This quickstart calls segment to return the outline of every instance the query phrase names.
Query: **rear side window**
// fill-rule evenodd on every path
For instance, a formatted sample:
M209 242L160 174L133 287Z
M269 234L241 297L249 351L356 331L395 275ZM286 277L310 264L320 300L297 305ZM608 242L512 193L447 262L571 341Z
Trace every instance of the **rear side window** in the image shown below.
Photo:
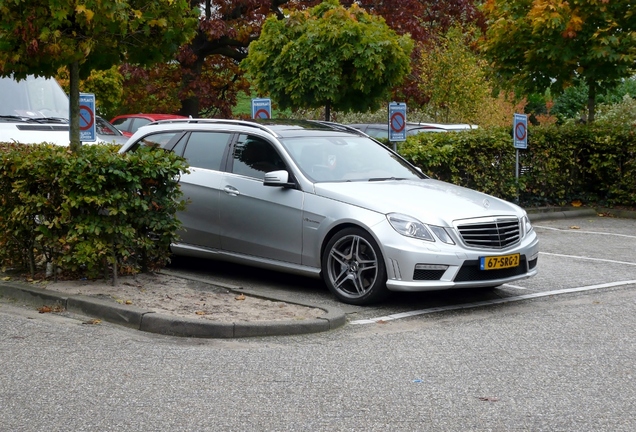
M185 149L183 152L183 156L188 162L191 167L203 168L213 170L221 170L221 164L223 160L224 153L227 147L231 137L231 133L215 132L192 132L186 142L182 140L178 143L174 150L177 154L181 152L182 143L185 143Z
M141 145L164 148L165 149L169 142L178 135L183 133L179 131L170 131L172 132L166 132L153 134L146 136L133 144L128 151L135 151Z

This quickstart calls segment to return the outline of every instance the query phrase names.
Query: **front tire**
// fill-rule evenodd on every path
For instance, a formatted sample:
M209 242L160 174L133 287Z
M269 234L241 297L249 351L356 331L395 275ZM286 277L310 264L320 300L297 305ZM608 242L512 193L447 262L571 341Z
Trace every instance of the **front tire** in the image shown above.
M358 228L346 228L333 236L326 245L322 258L322 274L324 282L332 293L342 302L355 305L365 305L377 302L386 298L389 292L386 286L386 269L383 256L377 242L365 231Z

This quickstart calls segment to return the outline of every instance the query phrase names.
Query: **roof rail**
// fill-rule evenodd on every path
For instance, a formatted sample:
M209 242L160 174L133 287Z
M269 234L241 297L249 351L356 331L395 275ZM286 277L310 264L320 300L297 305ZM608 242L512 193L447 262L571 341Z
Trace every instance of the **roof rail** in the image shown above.
M270 128L262 125L255 122L243 120L221 119L197 118L187 118L185 119L171 119L161 120L155 121L149 124L183 123L194 124L198 123L202 124L206 123L240 125L240 126L251 127L259 129L277 137L281 136L275 132Z
M310 120L316 123L327 125L337 129L353 132L359 135L367 136L366 134L361 131L360 130L348 125L346 125L339 123L321 120Z

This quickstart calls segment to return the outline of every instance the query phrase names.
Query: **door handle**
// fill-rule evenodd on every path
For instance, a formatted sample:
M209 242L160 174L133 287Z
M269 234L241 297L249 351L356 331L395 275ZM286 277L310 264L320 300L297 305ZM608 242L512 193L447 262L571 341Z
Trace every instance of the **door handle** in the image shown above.
M225 186L224 188L224 192L229 195L233 196L237 196L240 195L240 191L232 186Z

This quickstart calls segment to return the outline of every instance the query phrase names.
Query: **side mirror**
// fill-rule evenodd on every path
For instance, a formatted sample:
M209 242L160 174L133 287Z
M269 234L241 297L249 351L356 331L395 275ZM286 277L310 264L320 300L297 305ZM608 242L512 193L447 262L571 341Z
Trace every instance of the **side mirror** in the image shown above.
M282 187L286 188L290 188L295 187L295 184L289 182L289 175L288 171L284 170L277 170L279 171L274 171L266 173L265 175L263 184L266 186Z

